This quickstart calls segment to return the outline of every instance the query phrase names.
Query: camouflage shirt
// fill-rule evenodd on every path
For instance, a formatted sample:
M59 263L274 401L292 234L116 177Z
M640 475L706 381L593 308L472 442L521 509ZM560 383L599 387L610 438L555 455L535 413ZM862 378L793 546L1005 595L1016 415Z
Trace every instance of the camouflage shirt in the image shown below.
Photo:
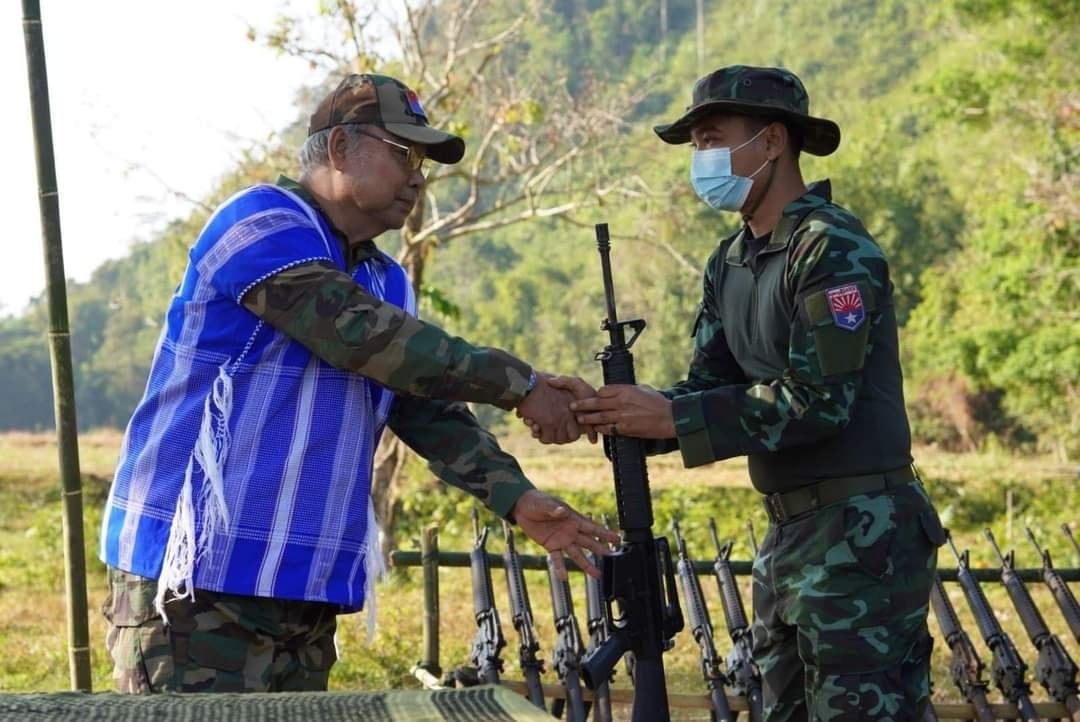
M748 253L750 235L748 227L723 241L709 259L704 276L704 296L693 328L694 352L687 378L664 392L672 401L678 439L659 444L657 450L673 450L676 441L687 467L747 454L752 482L762 492L784 491L823 479L892 470L911 463L909 429L904 406L896 327L888 265L883 253L856 217L832 202L829 182L814 183L805 195L786 206L769 239L756 255Z
M514 458L501 450L493 436L481 427L464 402L489 403L508 410L522 401L531 366L502 350L475 346L378 299L356 284L346 272L329 262L319 261L293 266L259 283L241 299L248 310L300 343L325 362L360 373L398 393L386 425L428 463L433 472L444 481L475 496L505 519L520 495L532 487ZM349 245L343 234L337 232L353 264L382 256L371 240ZM300 185L282 176L277 182L319 210L314 198Z

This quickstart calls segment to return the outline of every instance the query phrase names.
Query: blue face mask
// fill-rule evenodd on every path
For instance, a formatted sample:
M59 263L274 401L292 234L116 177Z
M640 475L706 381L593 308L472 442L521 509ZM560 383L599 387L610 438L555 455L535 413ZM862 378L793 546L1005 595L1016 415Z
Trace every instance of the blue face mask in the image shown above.
M733 153L754 141L767 129L763 127L755 136L733 149L724 147L693 151L691 167L691 179L694 190L701 199L711 207L718 210L739 211L745 203L753 184L753 178L770 162L767 160L748 177L737 176L732 173L731 157Z

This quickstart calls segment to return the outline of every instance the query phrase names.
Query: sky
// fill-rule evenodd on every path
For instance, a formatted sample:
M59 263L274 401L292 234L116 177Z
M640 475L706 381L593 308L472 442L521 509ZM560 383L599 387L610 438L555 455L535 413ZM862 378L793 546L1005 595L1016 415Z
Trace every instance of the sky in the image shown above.
M303 60L282 56L246 38L248 23L259 29L271 28L275 15L298 8L307 14L317 6L313 0L187 0L183 2L112 0L102 3L42 0L42 23L45 42L66 276L83 282L106 259L124 256L135 241L149 239L172 218L185 215L191 207L171 191L200 198L253 140L264 140L302 113L294 104L296 90L323 78ZM0 125L6 132L8 163L0 177L0 197L4 198L3 245L7 252L0 266L0 316L20 313L45 286L33 139L20 2L0 2Z

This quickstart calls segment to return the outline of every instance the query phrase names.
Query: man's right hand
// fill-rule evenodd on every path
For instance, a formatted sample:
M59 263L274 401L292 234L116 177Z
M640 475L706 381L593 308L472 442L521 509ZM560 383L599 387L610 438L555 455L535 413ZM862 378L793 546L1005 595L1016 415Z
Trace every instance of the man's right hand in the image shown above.
M522 411L524 404L518 406L518 415L531 430L533 437L546 444L555 443L567 443L577 440L582 434L586 434L591 444L597 442L598 434L594 427L577 423L575 414L573 419L574 425L572 432L567 434L565 440L554 440L556 435L548 434L544 425L535 417ZM576 399L592 398L596 393L592 386L579 377L552 376L544 375L543 380L550 389L556 390L563 394L569 393L569 399L566 404ZM542 382L538 379L538 386Z
M545 444L562 444L572 442L581 436L582 431L568 405L576 398L570 391L558 388L548 383L552 376L537 372L537 381L535 386L517 407L516 414L534 428L534 434Z

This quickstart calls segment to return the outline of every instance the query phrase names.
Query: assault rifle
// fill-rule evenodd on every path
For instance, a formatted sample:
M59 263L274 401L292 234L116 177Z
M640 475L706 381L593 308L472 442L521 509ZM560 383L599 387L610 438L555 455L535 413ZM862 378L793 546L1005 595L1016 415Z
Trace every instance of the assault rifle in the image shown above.
M582 666L584 680L591 690L609 678L613 666L627 651L634 655L632 722L667 722L670 718L662 655L671 646L673 637L684 625L679 607L670 550L665 537L653 538L653 518L643 439L615 435L604 435L604 450L613 467L616 502L623 541L618 550L602 558L602 590L610 621L610 637L587 656ZM610 245L607 224L595 226L601 260L607 315L601 327L609 333L609 344L595 357L602 363L604 384L635 384L633 358L629 349L645 327L645 320L618 321L609 256ZM613 603L618 603L619 616L612 612ZM627 326L634 332L626 339Z
M720 592L726 624L733 646L727 660L728 673L734 691L747 699L751 722L760 722L763 718L763 704L760 672L753 660L751 634L740 593L730 563L730 557L733 545L731 540L721 547L714 519L709 518L710 531L717 553L713 568Z
M735 716L729 706L724 689L727 677L722 669L721 657L716 650L710 616L699 581L696 575L677 521L673 521L673 533L678 554L677 565L678 578L684 599L691 632L700 649L702 675L709 691L712 707L711 716L714 722L734 722Z
M579 676L580 665L584 647L577 619L574 615L569 583L558 578L551 558L549 555L547 565L556 635L556 641L553 654L553 666L567 693L566 701L568 722L585 722L586 714ZM553 704L552 713L557 717L561 716L564 701L558 698Z
M1017 705L1022 719L1028 722L1038 719L1030 697L1030 688L1025 678L1027 666L1020 657L1014 644L1001 627L978 582L971 573L969 565L969 552L959 553L947 532L946 537L950 548L957 559L957 577L985 643L992 650L991 678L1005 698Z
M1071 590L1053 566L1049 550L1044 551L1038 544L1029 528L1025 527L1026 536L1038 552L1042 560L1042 574L1044 582L1051 592L1071 632L1080 644L1080 606ZM1063 525L1064 530L1068 533L1068 527Z
M540 648L535 630L531 606L519 556L515 548L513 534L509 523L502 521L505 542L504 559L513 626L519 635L519 661L525 677L529 700L539 708L546 710L540 676L543 671L543 661L536 655Z
M494 600L490 567L486 550L488 527L480 528L478 513L474 507L472 515L475 539L474 547L470 552L474 608L477 631L471 651L471 662L476 668L480 682L487 684L498 684L503 665L499 655L506 644Z
M1025 585L1015 570L1014 553L1011 549L1007 555L1003 554L990 530L986 528L985 536L993 547L1001 563L1001 578L1029 638L1039 654L1035 667L1035 678L1050 694L1054 700L1064 703L1073 719L1080 720L1080 700L1077 695L1078 689L1076 679L1077 667L1058 638L1051 633Z
M988 685L982 677L984 666L969 636L963 629L939 576L935 575L930 600L943 635L952 655L949 667L952 679L967 701L974 706L977 722L994 722L995 717L987 697Z
M600 581L587 574L585 575L587 616L587 627L590 638L589 652L597 648L605 642L609 635L608 622L605 606L601 597ZM611 678L598 682L593 694L592 719L596 722L612 722L612 714L609 684ZM599 567L599 558L590 552L585 552L590 562Z

